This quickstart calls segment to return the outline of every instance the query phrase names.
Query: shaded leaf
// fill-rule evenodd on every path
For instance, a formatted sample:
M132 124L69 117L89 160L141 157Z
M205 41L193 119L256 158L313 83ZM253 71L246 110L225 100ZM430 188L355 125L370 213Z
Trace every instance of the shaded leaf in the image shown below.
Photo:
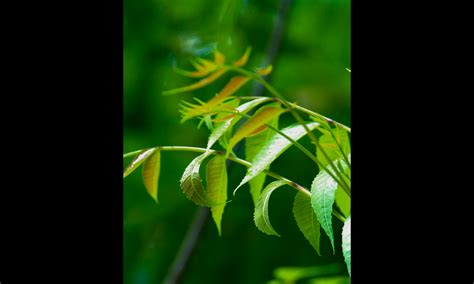
M298 192L295 197L293 208L293 213L298 226L300 230L311 245L316 251L320 256L320 225L315 214L311 204L311 197L301 192Z
M342 236L342 249L345 260L349 274L350 276L351 274L351 217L349 216L346 220L343 227Z
M150 148L152 149L148 149L144 150L138 154L137 155L130 163L128 167L124 170L123 177L124 178L126 177L142 164L155 150L155 148Z
M254 221L257 228L261 231L269 235L273 235L280 236L273 228L270 222L268 212L269 199L274 190L282 186L288 184L284 181L279 180L271 183L265 188L259 198L255 207L254 216Z
M252 161L256 155L265 144L275 133L272 129L264 129L262 132L254 136L247 137L245 140L245 157L247 161ZM266 177L266 173L261 173L249 182L251 196L253 201L255 205L258 198L265 182ZM278 117L268 122L268 125L278 129L278 124L279 120ZM265 169L269 169L269 166L265 168Z
M224 67L222 67L213 73L209 76L197 82L187 86L163 92L163 95L171 95L185 92L189 92L203 87L207 85L208 85L216 80L229 70L228 69Z
M240 183L238 187L234 190L234 194L240 187L254 178L261 173L277 158L293 144L286 138L278 133L274 133L272 137L264 144L251 162L252 166L248 168L246 175ZM301 124L296 124L285 128L280 131L295 141L299 140L302 137L307 134L306 130ZM310 122L306 124L306 125L310 131L314 129L320 124L315 122Z
M230 140L226 151L230 152L235 145L240 141L259 128L273 119L274 119L284 112L286 111L278 107L264 107L241 126Z
M233 63L233 65L237 67L241 67L245 65L247 62L251 52L251 47L247 47L247 48L243 56Z
M302 280L306 278L317 277L320 279L326 275L339 274L343 272L339 263L333 263L331 264L321 265L310 267L280 267L274 270L273 274L278 280L282 280L285 283L297 283L298 280Z
M219 205L210 200L203 186L201 176L200 178L199 172L201 163L212 153L207 152L197 157L188 165L183 174L180 181L180 185L183 191L187 197L189 199L198 205L209 207Z
M221 235L221 223L222 217L226 203L227 199L227 184L228 180L226 166L226 161L225 157L221 155L217 155L208 162L206 170L206 174L207 188L208 198L214 202L223 205L212 206L211 211L213 219L217 227L219 235Z
M212 132L209 137L207 145L207 149L210 149L214 144L222 135L228 131L231 132L232 126L242 118L240 115L237 115L233 118L228 120L221 123L217 124ZM260 98L247 102L236 108L236 112L244 114L251 110L253 108L260 104L265 102L271 100L270 98Z
M160 173L161 155L159 150L155 150L152 154L144 163L142 175L144 184L150 196L158 203L158 185Z
M321 170L316 176L312 183L311 189L312 199L312 205L318 219L322 227L325 231L329 238L334 252L334 237L332 227L332 214L333 206L335 199L335 193L338 186L338 183L329 175L327 171ZM334 171L330 168L326 168L332 173L336 175ZM344 167L348 167L348 165L343 162Z

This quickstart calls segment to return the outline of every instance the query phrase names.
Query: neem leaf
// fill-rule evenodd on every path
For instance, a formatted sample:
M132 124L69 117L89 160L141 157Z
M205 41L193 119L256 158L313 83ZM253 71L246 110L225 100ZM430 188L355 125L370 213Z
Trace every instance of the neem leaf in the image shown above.
M271 183L265 188L259 198L255 207L254 216L254 221L257 228L261 231L269 235L273 235L280 236L273 228L270 222L268 212L269 199L274 190L282 186L288 184L284 181L279 180Z
M226 131L230 131L232 126L242 118L239 114L231 119L229 119L215 126L214 130L212 132L209 137L207 145L207 149L210 149L214 144ZM245 103L238 107L235 111L244 114L251 110L252 108L271 99L262 97Z
M201 178L199 174L200 164L212 153L207 152L197 157L188 165L183 174L180 181L180 185L187 198L194 202L195 204L203 206L212 207L218 204L209 199L208 195L203 186Z
M349 274L350 276L351 274L351 217L349 216L346 220L343 227L342 236L342 249L345 260Z
M125 170L123 174L123 178L127 177L130 173L131 173L137 168L157 149L153 148L150 148L152 149L146 149L139 153L137 155L131 162L129 165Z
M223 155L217 155L208 162L206 170L207 192L209 200L222 205L211 206L211 211L213 219L217 227L219 235L221 235L221 223L222 217L226 203L227 199L227 183L228 181L225 158Z
M154 151L144 163L142 175L144 184L148 192L153 199L158 203L158 183L160 172L160 157L161 155L159 150Z
M306 195L302 192L298 192L295 197L293 208L293 213L298 226L304 236L320 256L320 225L315 214L311 204L311 197Z
M261 148L259 152L255 156L251 162L252 166L248 168L246 175L240 183L238 187L234 190L234 194L240 187L254 178L261 173L277 158L293 144L286 138L278 133L275 133ZM295 141L299 140L302 137L307 134L306 130L301 124L296 124L285 128L280 131ZM311 122L306 124L306 125L310 131L314 129L320 124L316 122Z
M264 107L241 126L230 140L227 146L227 151L230 152L235 145L240 141L256 130L260 127L282 114L285 110L279 107Z

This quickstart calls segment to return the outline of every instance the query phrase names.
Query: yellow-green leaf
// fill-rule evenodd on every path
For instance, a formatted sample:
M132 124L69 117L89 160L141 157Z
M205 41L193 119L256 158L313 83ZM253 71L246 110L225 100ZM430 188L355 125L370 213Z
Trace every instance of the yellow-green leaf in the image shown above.
M221 235L221 223L222 217L226 203L227 199L227 184L228 180L226 166L226 161L225 157L221 155L217 155L208 162L206 170L207 189L208 197L213 202L223 205L212 206L211 209L212 217L217 227L219 235Z
M144 184L150 196L158 203L158 184L160 172L160 157L161 155L159 150L153 152L149 158L144 162L142 175Z
M262 68L257 69L256 72L260 75L264 76L270 74L272 72L273 68L272 64L271 66L270 64L269 66Z
M351 275L351 217L349 216L346 220L343 227L342 236L342 249L345 261L346 262L349 275Z
M245 65L247 62L251 52L251 47L247 47L247 48L243 56L233 63L233 65L237 67L241 67Z
M141 151L143 152L138 153L136 157L132 160L128 167L124 170L123 174L123 178L127 177L130 174L137 168L157 149L154 148L150 148L152 149L148 149Z
M344 216L347 217L350 215L351 205L351 199L343 189L339 186L336 190L335 197L335 202L338 207Z
M259 198L255 207L254 216L254 221L257 228L261 231L267 234L272 235L280 236L273 228L270 222L268 213L269 201L270 197L274 190L282 186L288 184L284 181L278 180L269 184L263 191Z
M229 70L225 67L222 67L213 73L209 76L193 84L183 87L163 92L163 95L171 95L185 92L189 92L203 87L207 85L208 85L216 80Z
M216 49L213 51L214 55L214 63L218 65L220 65L224 64L225 60L225 56L219 51Z
M242 116L238 115L230 119L229 119L216 125L214 129L210 135L208 140L207 147L209 149L226 133L232 131L232 126L240 120ZM236 111L243 114L247 113L249 111L258 105L270 100L270 98L261 97L245 103L238 107L237 107Z
M281 114L286 111L278 107L264 107L257 113L253 116L239 128L235 135L231 138L227 147L227 151L230 152L235 145L240 141L256 130L263 125L264 125Z
M236 76L231 79L226 85L221 92L212 98L207 102L200 105L192 104L184 102L181 107L181 111L180 111L183 115L181 122L183 122L191 118L204 115L211 114L220 110L218 107L221 104L226 100L246 83L249 79L248 77L240 76Z

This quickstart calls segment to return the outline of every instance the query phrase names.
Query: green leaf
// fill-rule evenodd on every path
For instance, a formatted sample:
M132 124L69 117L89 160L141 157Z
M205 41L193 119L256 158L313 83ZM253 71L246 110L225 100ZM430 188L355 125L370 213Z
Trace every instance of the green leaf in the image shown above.
M268 212L269 199L274 190L282 186L288 184L284 181L279 180L271 183L265 188L259 198L255 207L254 216L254 221L257 228L261 231L269 235L273 235L280 236L273 228L270 222Z
M277 133L275 133L261 148L259 152L255 156L253 160L251 161L252 165L247 171L246 175L235 190L234 189L234 194L240 187L254 178L261 173L277 158L293 144L283 136ZM295 141L299 140L302 137L307 134L303 126L299 124L296 124L285 128L280 131ZM320 124L315 122L311 122L306 124L309 130L313 130Z
M293 213L298 226L301 231L305 237L313 247L320 256L320 225L314 212L311 203L311 197L306 195L302 192L298 192L295 197L293 208Z
M276 118L285 111L279 107L264 107L261 109L240 127L234 135L230 140L227 146L227 152L230 152L235 145L240 141L251 134L270 121Z
M303 280L307 278L317 277L320 279L328 275L340 274L343 272L339 263L333 263L331 264L321 265L310 267L280 267L274 270L273 274L277 280L284 281L283 283L300 283L299 280Z
M312 205L317 217L319 222L329 238L334 252L334 237L332 227L332 214L333 206L335 199L335 194L338 184L325 170L321 170L317 175L313 181L311 188L312 201ZM326 169L335 175L335 172L330 168ZM348 165L342 162L344 167L348 167Z
M349 274L350 276L351 274L351 217L349 216L346 220L343 227L342 236L342 249L345 260Z
M188 165L183 174L180 181L180 185L187 198L194 202L195 204L203 206L212 207L218 204L210 200L202 184L202 180L199 174L200 164L212 153L207 152L197 157Z
M242 118L240 115L237 115L231 119L229 119L216 125L214 129L210 135L207 145L207 149L210 149L219 138L227 131L231 131L232 127L236 123ZM260 104L270 100L270 98L260 98L253 100L243 104L237 108L237 112L245 114L253 108Z
M344 216L344 217L348 217L350 215L351 203L351 199L343 189L339 186L338 187L335 194L335 202L338 207Z
M317 151L317 155L320 159L321 163L325 166L331 161L337 160L339 158L343 157L343 155L347 156L351 151L350 141L349 140L348 133L344 130L340 128L336 127L331 129L331 132L327 131L323 131L324 135L319 138L319 143L329 157L329 161L321 152L321 151L318 147ZM338 142L344 153L342 153L338 145Z
M148 192L153 199L158 203L158 183L160 172L160 157L161 155L159 150L154 151L144 163L142 175L144 184Z
M228 180L226 166L226 161L225 157L221 155L217 155L208 162L206 170L207 189L208 197L211 200L216 203L222 204L223 205L212 206L211 211L213 219L217 227L219 235L221 235L221 223L222 217L226 203L227 199L227 184Z
M136 169L157 149L154 148L150 148L152 149L146 149L139 153L137 155L131 162L127 168L125 170L123 174L123 178L127 177L130 174Z
M245 140L245 156L247 161L252 161L256 155L270 138L275 134L274 130L270 129L266 129L261 133L255 136L247 137ZM255 205L264 185L266 177L266 173L261 173L258 175L249 182L250 192ZM267 123L271 126L278 129L278 121L279 123L278 117ZM265 169L269 170L269 166Z

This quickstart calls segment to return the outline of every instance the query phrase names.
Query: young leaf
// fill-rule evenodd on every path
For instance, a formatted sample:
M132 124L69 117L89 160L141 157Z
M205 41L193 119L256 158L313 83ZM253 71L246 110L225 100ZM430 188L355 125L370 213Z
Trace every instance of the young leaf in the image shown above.
M251 47L247 47L247 48L243 56L232 64L237 67L241 67L245 65L247 62L251 52Z
M281 135L276 132L261 148L252 161L252 165L247 171L246 175L240 183L238 187L234 190L234 194L240 187L254 178L263 171L277 158L293 144L289 140ZM302 137L307 134L303 126L299 124L296 124L285 128L281 130L284 134L296 141ZM314 129L320 124L315 122L311 122L306 124L306 125L310 131Z
M160 172L160 157L161 155L159 150L152 152L152 154L144 163L142 175L144 184L148 192L153 199L158 203L158 183Z
M208 162L206 170L206 174L208 197L211 200L216 203L223 204L210 207L213 219L217 227L219 235L221 235L221 223L222 217L226 203L227 199L227 182L228 180L226 166L226 161L225 157L221 155L217 155Z
M255 71L260 75L264 76L270 74L272 71L273 67L274 66L270 65L264 68L260 68Z
M225 56L219 51L216 49L213 51L214 55L214 63L218 65L220 65L224 64L225 60Z
M216 126L210 135L207 145L207 149L210 149L214 144L226 131L230 131L232 126L239 121L242 117L238 115L233 118L223 122L217 125ZM270 98L266 98L262 97L264 98L259 98L245 103L240 106L235 111L244 114L251 110L253 108L260 104L270 100Z
M245 140L245 156L247 161L252 161L256 155L265 144L275 133L272 129L266 129L261 133L255 136L247 137ZM261 173L249 182L251 196L255 205L260 194L264 184L266 177L266 173ZM278 117L267 123L271 126L278 129ZM268 167L265 169L269 169L269 165Z
M321 226L325 231L329 238L334 252L334 237L332 227L332 214L333 206L335 198L335 194L338 184L326 171L323 170L318 173L313 181L311 188L312 202L312 206L321 225ZM331 168L327 168L331 173L335 173ZM344 167L348 167L348 165L343 162Z
M293 208L293 213L298 226L302 233L319 255L321 255L320 250L320 225L315 214L311 205L311 197L308 196L301 192L298 192L295 197Z
M137 168L157 149L154 148L150 148L152 149L148 149L144 150L138 154L137 155L131 162L127 168L125 170L123 174L123 178L127 177L130 173L131 173Z
M255 207L254 216L254 221L257 228L261 231L269 235L273 235L280 236L273 228L270 222L268 212L269 199L274 190L282 186L288 184L284 181L279 180L271 183L265 188L259 198Z
M171 95L185 92L189 92L203 87L210 84L211 83L216 80L229 70L228 69L224 67L222 67L216 71L209 76L193 84L183 87L163 92L163 95Z
M286 110L284 110L278 107L264 107L241 126L235 134L230 140L227 146L227 151L230 152L235 145L240 141L256 130L263 125L276 118Z
M211 207L219 204L210 200L202 184L202 180L199 174L200 164L212 153L207 152L197 157L187 166L180 181L180 185L183 191L187 197L189 199L198 205Z
M351 217L349 216L346 220L343 227L342 236L342 249L345 260L349 274L350 276L351 274Z

